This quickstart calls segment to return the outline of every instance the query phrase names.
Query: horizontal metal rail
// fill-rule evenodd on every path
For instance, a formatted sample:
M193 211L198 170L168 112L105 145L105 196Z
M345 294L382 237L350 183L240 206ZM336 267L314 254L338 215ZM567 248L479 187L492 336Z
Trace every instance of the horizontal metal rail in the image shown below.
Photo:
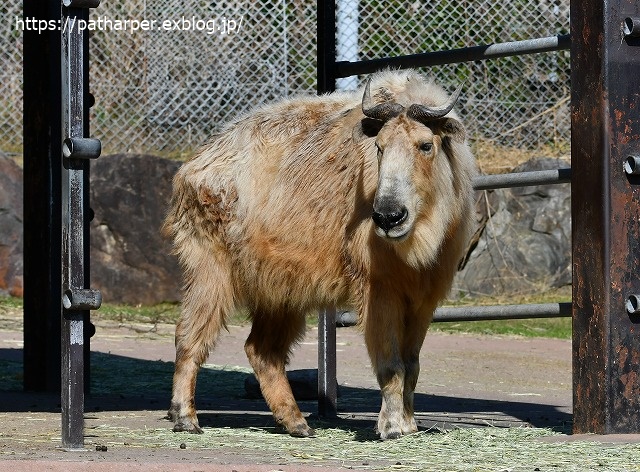
M402 69L440 65L498 58L555 51L570 49L570 35L558 35L556 36L470 47L450 50L376 59L355 62L341 61L335 63L335 77L340 78L350 77L355 75L372 73L385 68L391 68Z
M498 174L477 176L473 181L473 188L476 190L482 190L542 185L555 184L570 183L571 179L571 168L561 168L550 170L521 172L517 173Z
M530 304L512 305L476 306L452 307L441 307L436 310L433 321L438 322L465 321L494 320L540 318L571 317L571 302L564 302L562 303Z
M434 315L433 322L485 321L490 320L524 319L543 318L570 317L572 309L572 302L562 302L560 303L505 305L477 306L449 307L441 307L437 309ZM358 320L357 313L350 311L344 311L336 313L336 325L340 327L355 326Z

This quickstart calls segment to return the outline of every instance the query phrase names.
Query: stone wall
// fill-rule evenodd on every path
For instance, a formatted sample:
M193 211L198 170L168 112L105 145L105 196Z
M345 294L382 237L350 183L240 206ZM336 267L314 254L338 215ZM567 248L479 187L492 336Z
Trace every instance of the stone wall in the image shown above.
M570 184L546 185L476 192L478 229L463 268L456 276L453 296L496 296L520 293L533 293L571 283L571 225ZM568 162L557 159L536 159L527 162L512 171L517 172L554 169L568 166Z

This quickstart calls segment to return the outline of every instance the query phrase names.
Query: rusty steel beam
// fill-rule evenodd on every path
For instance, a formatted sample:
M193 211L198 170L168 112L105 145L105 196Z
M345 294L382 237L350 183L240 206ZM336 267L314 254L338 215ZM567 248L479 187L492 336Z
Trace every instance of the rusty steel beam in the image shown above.
M640 155L640 42L634 31L638 10L637 2L629 0L571 0L571 25L572 215L573 259L573 427L575 433L640 433L640 316L635 312L634 297L640 293L640 278L637 271L640 260L640 177L633 173L632 157Z

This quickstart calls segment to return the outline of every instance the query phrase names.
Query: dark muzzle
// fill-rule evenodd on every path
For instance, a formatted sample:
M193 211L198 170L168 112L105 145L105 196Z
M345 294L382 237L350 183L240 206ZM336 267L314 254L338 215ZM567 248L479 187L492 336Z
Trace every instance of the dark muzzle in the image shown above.
M383 212L378 212L374 210L372 217L375 224L386 232L388 232L393 228L403 223L406 219L408 215L407 209L403 207L399 211Z

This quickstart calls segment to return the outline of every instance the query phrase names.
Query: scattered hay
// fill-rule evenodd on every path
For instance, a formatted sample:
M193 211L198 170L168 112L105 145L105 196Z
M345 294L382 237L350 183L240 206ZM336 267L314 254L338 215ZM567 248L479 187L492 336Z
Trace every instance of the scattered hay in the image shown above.
M184 443L187 449L201 450L236 455L242 459L261 458L257 463L284 464L302 464L320 466L338 466L353 469L393 471L435 470L442 471L583 471L587 470L618 471L638 470L636 465L640 457L640 445L603 445L591 442L549 443L539 440L545 437L561 435L553 430L537 428L465 428L446 432L424 431L395 440L381 441L376 439L371 429L348 429L332 428L327 423L311 422L317 432L316 438L306 439L292 438L275 428L205 428L203 436L172 432L168 429L126 431L121 428L102 427L93 431L96 435L94 441L103 444L122 444L123 436L131 447L158 448L177 448Z

